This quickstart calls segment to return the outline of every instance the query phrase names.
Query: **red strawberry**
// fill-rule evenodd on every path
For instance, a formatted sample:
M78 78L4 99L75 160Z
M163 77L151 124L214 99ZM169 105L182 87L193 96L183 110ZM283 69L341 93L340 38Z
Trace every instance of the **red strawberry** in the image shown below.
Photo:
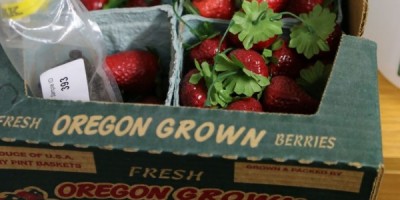
M259 42L253 45L252 49L256 51L262 51L267 48L268 48L275 42L278 37L277 35L264 41ZM239 40L238 35L233 34L229 32L228 34L228 38L230 42L234 46L238 47L239 48L244 48L242 42Z
M198 11L201 16L209 18L227 19L231 19L235 11L235 7L234 0L192 0L192 4Z
M251 71L257 74L259 74L265 77L269 77L269 72L264 59L259 53L253 50L237 49L236 49L229 53L229 55L232 59L232 56L236 57L241 63L243 63L246 68Z
M180 104L183 106L200 107L204 107L207 97L207 87L206 87L204 79L201 79L199 83L195 84L190 83L189 81L193 74L198 73L200 72L196 69L192 69L185 75L183 80L182 81L180 89Z
M304 91L298 86L294 80L288 77L284 76L277 76L273 77L269 86L265 89L264 94L262 101L263 106L265 111L270 112L294 113L305 114L310 114L315 113L318 107L318 102L311 97Z
M131 92L137 94L144 94L154 90L156 78L159 70L158 58L152 53L148 51L138 50L129 50L110 55L106 57L106 63L114 76L119 87L127 92Z
M292 78L297 78L299 75L300 70L307 66L306 60L303 56L298 54L295 49L289 48L286 41L283 41L281 48L277 49L278 50L273 51L272 57L272 61L270 64L271 75L273 76L282 75L288 76Z
M288 1L289 0L256 0L260 3L263 2L263 1L268 3L269 8L270 8L275 12L279 12L283 10L285 8ZM246 0L249 1L253 1L251 0Z
M104 5L109 1L107 0L81 0L81 1L83 4L89 11L94 10L98 10L102 9Z
M325 1L323 0L290 0L286 9L286 10L295 14L298 15L302 13L308 13L313 10L314 7L319 4L320 5Z
M200 63L204 62L208 62L209 64L213 64L214 62L214 58L218 51L219 44L222 37L220 36L215 36L217 37L209 38L204 40L198 45L197 46L190 50L190 57L193 61L196 60ZM226 40L224 40L221 45L220 52L221 52L225 51L228 47Z
M230 110L249 111L257 112L261 112L263 111L261 103L256 99L254 98L245 98L243 99L242 99L235 101L228 105L227 109Z
M125 5L127 7L146 7L159 5L161 4L161 0L128 0Z
M228 32L227 36L228 40L232 46L233 45L235 47L240 48L244 48L242 43L239 39L237 34L234 34L230 32Z
M257 43L253 45L252 49L258 51L262 51L267 48L268 48L275 42L278 37L277 35L273 37L268 39L269 40L262 41Z

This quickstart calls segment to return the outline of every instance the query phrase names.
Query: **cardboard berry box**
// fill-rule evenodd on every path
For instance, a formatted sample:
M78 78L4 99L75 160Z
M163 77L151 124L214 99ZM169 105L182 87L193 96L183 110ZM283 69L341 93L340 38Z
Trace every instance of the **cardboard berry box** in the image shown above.
M126 49L135 46L138 36L160 31L160 36L148 40L162 44L159 48L167 49L164 67L168 69L168 93L165 105L149 105L126 103L59 101L46 100L29 96L23 81L18 75L2 50L0 54L0 123L0 176L3 181L0 185L0 199L19 197L27 199L243 199L262 200L317 200L324 199L363 200L376 199L383 168L378 95L376 56L376 44L361 38L367 7L365 0L343 1L344 26L348 35L343 36L322 101L317 112L311 115L241 112L181 107L172 103L177 98L176 91L179 81L182 58L178 33L174 32L177 22L169 5L144 11L126 9L94 12L93 16L104 32L109 52ZM105 15L111 16L110 21L106 20ZM135 25L134 20L144 23Z

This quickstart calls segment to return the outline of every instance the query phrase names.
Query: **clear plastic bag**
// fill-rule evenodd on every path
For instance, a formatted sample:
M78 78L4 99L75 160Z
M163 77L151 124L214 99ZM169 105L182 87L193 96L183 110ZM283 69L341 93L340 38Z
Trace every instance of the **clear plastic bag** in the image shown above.
M107 70L104 60L106 52L102 35L97 25L88 18L88 13L79 0L1 0L0 42L10 60L27 85L32 96L53 99L71 100L120 101L121 99L119 91L114 79Z

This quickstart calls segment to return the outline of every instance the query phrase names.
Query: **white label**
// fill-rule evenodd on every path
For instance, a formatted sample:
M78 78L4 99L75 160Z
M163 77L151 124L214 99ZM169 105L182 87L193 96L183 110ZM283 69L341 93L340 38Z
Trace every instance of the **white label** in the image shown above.
M40 79L41 86L42 90L43 98L47 99L64 100L73 100L90 101L89 92L84 61L83 59L79 59L53 68L41 74Z

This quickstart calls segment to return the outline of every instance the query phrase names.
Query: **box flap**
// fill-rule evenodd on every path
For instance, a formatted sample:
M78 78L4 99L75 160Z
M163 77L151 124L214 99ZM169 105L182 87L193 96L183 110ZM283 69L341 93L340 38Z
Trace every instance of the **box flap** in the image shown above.
M367 16L368 8L368 0L347 0L342 3L346 6L344 6L344 15L347 22L346 26L346 30L348 30L349 34L357 36L362 36L364 32L364 28Z

